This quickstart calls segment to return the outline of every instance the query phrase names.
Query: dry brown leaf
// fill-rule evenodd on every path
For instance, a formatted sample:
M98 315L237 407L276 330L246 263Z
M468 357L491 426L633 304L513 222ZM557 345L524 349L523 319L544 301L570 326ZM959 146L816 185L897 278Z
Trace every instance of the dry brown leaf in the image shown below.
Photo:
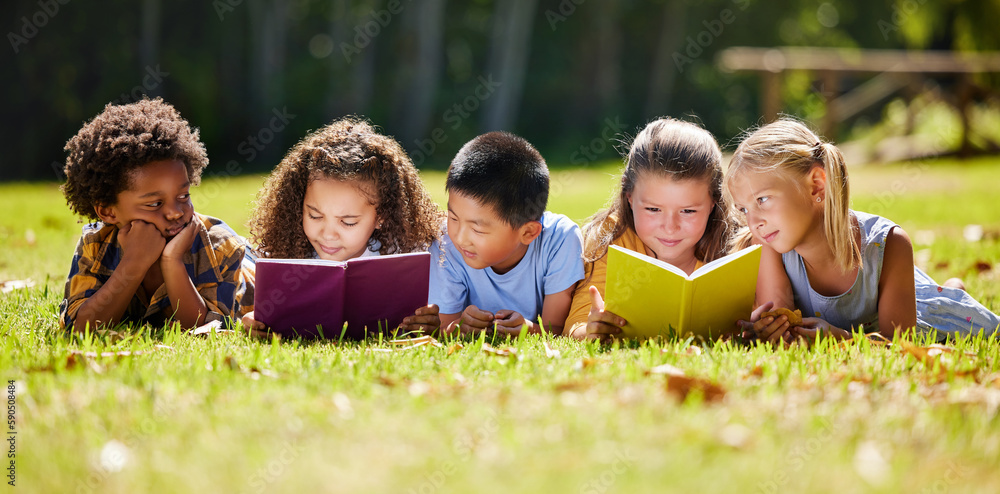
M591 383L586 382L582 381L567 381L558 384L554 386L554 390L558 392L575 391L580 391L591 388Z
M517 355L517 349L510 347L506 347L498 349L484 342L482 347L482 351L490 355L505 357L511 356L516 357Z
M978 260L973 267L981 274L985 272L991 271L993 267L991 263L982 260Z
M547 358L561 358L561 353L559 350L553 349L550 347L547 341L543 341L544 346Z
M30 279L25 279L23 280L12 280L8 281L0 282L0 293L8 293L18 289L32 288L35 284L34 281Z
M577 361L574 365L574 369L577 370L587 369L588 368L600 364L606 364L607 360L590 357L584 357Z
M224 359L224 363L230 370L239 371L241 370L240 364L238 362L236 358L231 355L227 355Z
M464 347L465 346L460 343L457 342L450 345L447 350L447 355L450 355L464 348Z
M667 374L665 383L667 392L675 396L681 401L685 401L690 393L697 391L701 392L706 402L716 402L720 401L725 397L726 391L720 386L704 379L680 375L671 375Z
M753 367L749 372L748 376L762 377L764 374L764 370L763 366L758 364Z
M279 376L276 372L266 369L260 369L255 366L250 368L250 373L256 373L265 376L265 377L276 378Z
M760 318L771 317L777 318L782 315L786 316L788 322L790 326L800 326L802 323L802 317L801 310L797 309L795 311L785 308L778 308L771 311L765 312L761 314Z
M661 364L661 365L654 367L650 369L645 372L646 375L657 374L664 375L683 376L685 375L684 371L670 364Z

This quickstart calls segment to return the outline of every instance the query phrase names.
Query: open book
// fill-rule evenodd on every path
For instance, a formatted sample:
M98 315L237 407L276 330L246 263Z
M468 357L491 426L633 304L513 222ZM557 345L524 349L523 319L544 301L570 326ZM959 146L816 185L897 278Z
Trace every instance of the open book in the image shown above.
M651 337L659 335L683 336L689 333L708 338L735 331L735 321L739 319L749 320L753 307L760 257L760 246L752 246L706 264L688 276L681 269L646 255L616 246L609 246L605 300L605 309L624 318L628 322L622 329L626 337Z
M417 308L427 305L429 280L430 254L426 252L356 258L343 262L312 259L259 259L256 264L255 301L255 318L279 333L292 335L319 336L331 339L347 338L362 339L368 334L395 329L405 317L412 315Z

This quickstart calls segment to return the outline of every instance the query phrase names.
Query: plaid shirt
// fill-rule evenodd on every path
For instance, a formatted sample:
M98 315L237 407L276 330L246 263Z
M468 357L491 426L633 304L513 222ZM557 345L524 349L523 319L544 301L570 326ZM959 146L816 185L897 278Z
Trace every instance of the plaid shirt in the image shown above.
M183 258L188 275L206 304L208 311L205 322L217 320L227 322L226 318L239 320L245 312L253 311L255 262L257 257L246 241L221 220L196 213L194 218L202 226L189 251ZM63 328L71 328L81 306L106 283L122 259L123 252L117 240L118 227L97 222L84 226L82 236L76 248L65 290L65 298L60 307L60 323ZM121 321L137 321L161 324L171 317L173 310L164 283L150 296L140 283L123 316Z

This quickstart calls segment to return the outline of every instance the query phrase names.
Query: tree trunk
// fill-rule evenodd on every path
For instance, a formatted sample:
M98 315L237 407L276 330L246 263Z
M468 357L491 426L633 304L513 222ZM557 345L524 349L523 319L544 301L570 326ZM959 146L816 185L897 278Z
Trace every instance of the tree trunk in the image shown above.
M141 68L140 67L139 81L146 75L147 67L154 67L158 64L161 20L161 0L142 0L141 9L141 31L140 52L139 56ZM151 97L162 95L161 85L157 84L153 86L145 88L146 93Z
M510 130L516 121L520 104L530 52L530 42L536 11L537 0L497 0L494 14L492 40L488 64L489 70L483 76L487 79L492 78L500 84L495 92L485 100L483 113L481 119L481 131Z
M645 106L642 113L646 120L665 115L669 112L669 104L679 70L673 59L673 54L682 48L686 16L686 10L683 2L668 2L664 5L662 25L651 72Z
M409 142L426 136L433 117L434 103L443 63L443 40L444 28L443 24L445 0L426 0L420 3L411 5L414 12L403 12L397 15L404 16L407 23L405 37L415 36L416 40L415 46L406 46L408 52L401 57L403 63L409 65L406 75L397 89L397 106L400 116L399 137L402 142Z

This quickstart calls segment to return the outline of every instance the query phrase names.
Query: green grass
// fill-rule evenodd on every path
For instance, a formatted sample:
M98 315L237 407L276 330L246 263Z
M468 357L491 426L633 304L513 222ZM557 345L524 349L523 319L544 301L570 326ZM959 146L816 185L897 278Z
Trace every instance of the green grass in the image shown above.
M1000 344L977 338L954 344L972 353L947 356L941 369L926 366L898 350L861 342L808 349L739 348L724 344L695 346L687 341L601 346L556 338L529 337L491 345L516 349L517 357L499 357L481 352L482 340L463 339L461 349L425 347L396 351L380 341L341 344L260 341L229 335L198 339L169 328L133 328L123 339L67 337L58 332L55 315L79 228L54 184L9 184L0 186L0 203L8 215L0 223L0 280L33 278L36 287L0 295L0 366L6 379L17 381L17 487L30 492L522 492L798 492L998 492L1000 459ZM1000 210L995 207L996 160L858 168L851 171L855 208L884 214L930 243L916 245L934 278L963 275L971 293L995 311L1000 310L997 268L978 273L976 262L997 265L1000 255ZM554 172L550 208L580 221L603 205L610 194L614 163L583 170ZM243 234L252 196L264 177L252 176L229 180L209 179L193 194L197 210L223 218ZM726 389L725 399L711 403L696 392L683 402L665 389L666 376L646 372L665 362ZM120 359L71 357L73 351L144 351ZM980 224L988 235L973 244L961 238L966 224ZM443 174L424 175L435 198L443 202ZM545 344L561 353L547 357Z

